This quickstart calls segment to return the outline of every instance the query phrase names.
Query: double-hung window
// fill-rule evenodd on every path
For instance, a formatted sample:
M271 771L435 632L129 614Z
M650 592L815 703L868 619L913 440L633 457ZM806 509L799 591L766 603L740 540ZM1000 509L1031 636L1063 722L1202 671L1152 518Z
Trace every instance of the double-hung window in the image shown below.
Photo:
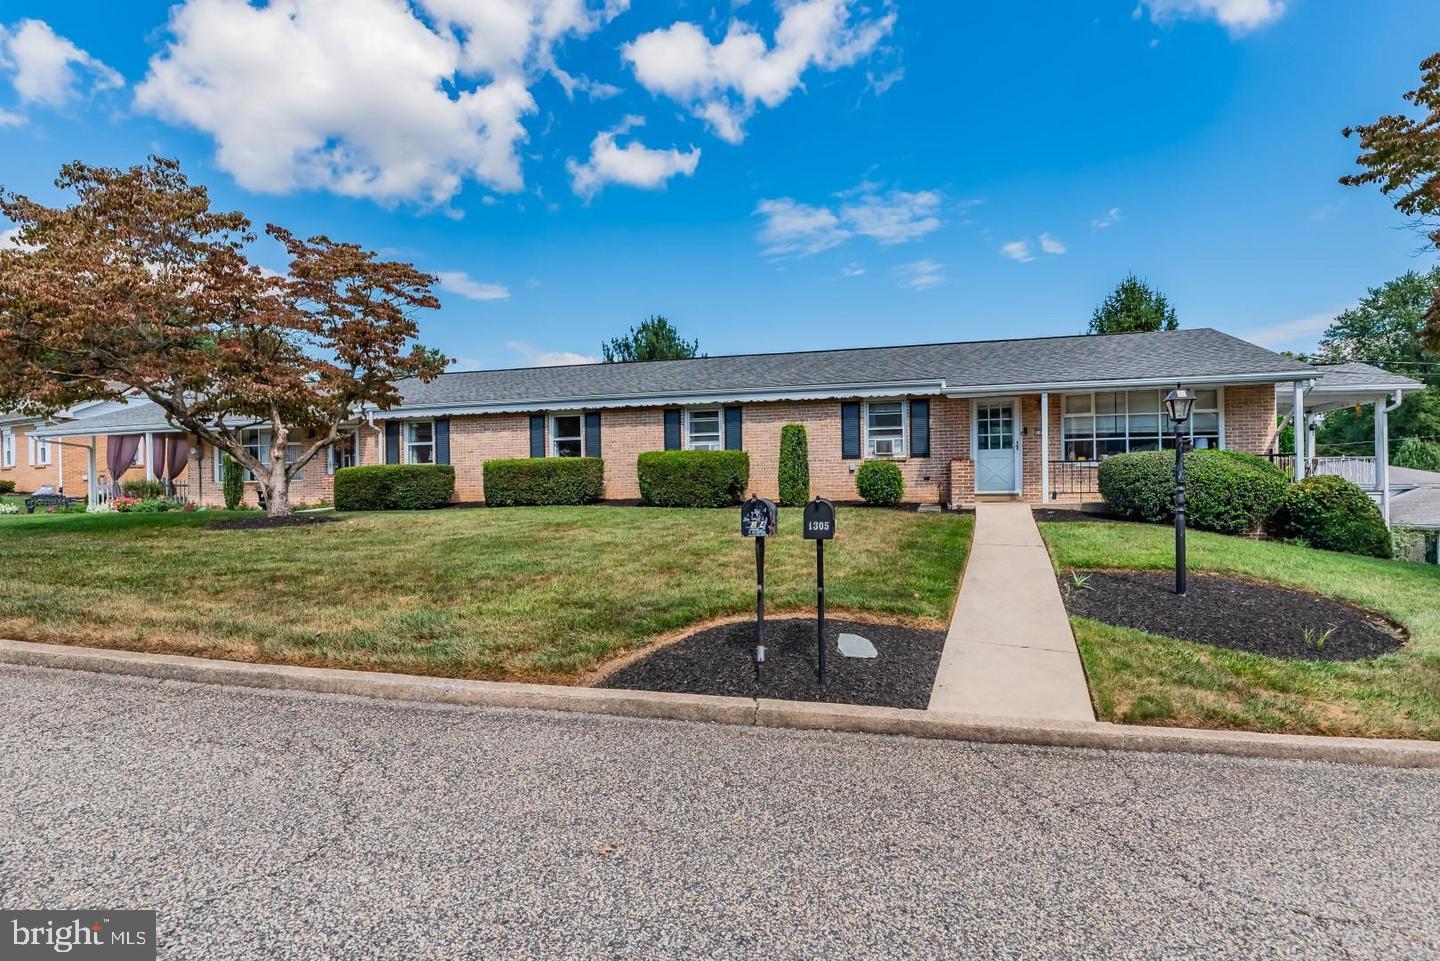
M406 464L431 464L435 462L434 423L430 421L418 421L405 424Z
M1062 455L1066 461L1096 461L1120 453L1174 449L1174 425L1164 413L1163 402L1166 390L1137 390L1064 395L1062 419ZM1220 448L1220 402L1218 389L1196 390L1197 400L1190 419L1182 429L1197 448Z
M340 433L334 443L328 448L328 473L332 474L341 469L355 466L359 463L358 454L358 432L352 431L346 431Z
M687 411L687 450L721 450L724 446L721 413L720 409L702 409Z
M0 467L9 468L14 468L16 464L15 436L12 431L7 430L0 433Z
M558 414L551 417L551 457L580 457L584 455L583 446L583 418L581 414Z
M905 404L900 401L882 401L866 403L866 448L868 456L877 458L902 457L906 454L905 433Z
M51 463L51 443L48 439L38 438L35 440L36 446L36 462L38 466L49 466Z

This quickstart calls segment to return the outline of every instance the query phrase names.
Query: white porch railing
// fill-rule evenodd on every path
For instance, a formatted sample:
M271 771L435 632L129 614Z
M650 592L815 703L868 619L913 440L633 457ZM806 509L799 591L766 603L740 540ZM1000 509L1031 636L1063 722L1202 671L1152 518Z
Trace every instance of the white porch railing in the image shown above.
M1324 475L1337 476L1349 481L1368 491L1378 491L1374 457L1330 456L1310 458L1306 468L1306 475ZM1294 455L1270 454L1268 458L1287 473L1293 471Z

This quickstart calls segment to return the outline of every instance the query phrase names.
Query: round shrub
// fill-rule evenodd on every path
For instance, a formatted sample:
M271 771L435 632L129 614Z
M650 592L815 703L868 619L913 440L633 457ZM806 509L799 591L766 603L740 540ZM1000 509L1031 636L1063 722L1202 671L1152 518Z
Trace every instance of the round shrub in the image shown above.
M1266 527L1273 537L1300 542L1314 548L1377 557L1390 557L1392 548L1391 538L1379 508L1360 487L1339 477L1321 475L1309 477L1289 487L1279 507Z
M646 451L637 458L637 475L642 498L649 505L667 507L720 507L737 505L740 501L749 481L749 457L745 451Z
M7 480L0 480L0 495L14 494L16 490L16 481L5 479Z
M787 424L781 428L778 474L778 487L781 506L802 507L810 498L810 484L808 460L808 445L806 429L802 424Z
M1185 453L1187 523L1193 528L1225 534L1242 534L1258 530L1278 507L1289 484L1283 472L1263 458L1241 452L1201 450ZM1100 492L1112 512L1120 516L1155 523L1174 521L1174 452L1158 451L1118 455L1102 461L1098 474Z
M453 465L421 464L402 465L375 465L348 467L337 470L334 476L334 504L337 511L412 510L434 509L448 505L454 493L455 471Z
M860 496L866 503L877 506L893 506L900 503L904 494L904 481L899 466L893 462L876 460L863 463L858 470L856 477L856 488Z
M589 457L492 459L483 463L483 478L485 503L493 507L541 505L578 505L597 502L604 497L604 459Z

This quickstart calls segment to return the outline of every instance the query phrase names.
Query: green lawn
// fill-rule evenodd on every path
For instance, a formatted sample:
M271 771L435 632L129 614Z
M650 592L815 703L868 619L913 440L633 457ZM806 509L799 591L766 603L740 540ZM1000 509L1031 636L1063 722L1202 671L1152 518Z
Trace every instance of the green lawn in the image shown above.
M672 510L597 506L339 515L337 522L270 530L208 530L222 512L0 517L0 636L232 658L496 679L571 682L598 663L662 634L710 618L754 610L753 543L741 538L735 510ZM944 627L970 541L972 517L841 507L838 536L826 550L827 600L832 612L868 612ZM767 595L771 612L811 610L814 602L814 547L799 537L800 510L782 510L781 537L769 542Z
M1440 738L1440 567L1362 558L1274 543L1190 531L1187 542L1191 570L1217 572L1267 581L1341 599L1387 615L1407 628L1411 639L1404 649L1368 662L1311 662L1275 659L1175 640L1077 618L1072 620L1098 713L1103 719L1136 723L1359 736ZM1042 523L1041 528L1058 569L1173 569L1173 528L1123 523Z

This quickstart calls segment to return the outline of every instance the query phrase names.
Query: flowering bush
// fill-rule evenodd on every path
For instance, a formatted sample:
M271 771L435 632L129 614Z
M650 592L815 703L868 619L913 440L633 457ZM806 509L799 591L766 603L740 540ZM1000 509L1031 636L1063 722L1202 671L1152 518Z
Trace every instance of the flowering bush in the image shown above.
M109 509L115 512L130 512L136 509L136 505L141 503L141 499L123 496L116 496L111 498L108 502Z
M107 513L112 512L113 509L110 503L102 502L88 508L87 513Z
M21 513L18 505L5 503L0 503L0 515L13 515Z

